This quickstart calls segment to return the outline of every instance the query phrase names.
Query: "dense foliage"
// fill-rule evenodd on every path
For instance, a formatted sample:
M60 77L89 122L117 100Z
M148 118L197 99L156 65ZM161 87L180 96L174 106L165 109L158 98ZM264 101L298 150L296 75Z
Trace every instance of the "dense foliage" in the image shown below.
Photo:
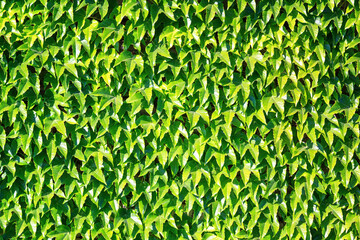
M211 1L149 0L0 0L0 238L9 239L206 239L356 239L360 234L360 150L359 146L360 50L360 19L359 0L292 1L284 0L259 1L255 0Z

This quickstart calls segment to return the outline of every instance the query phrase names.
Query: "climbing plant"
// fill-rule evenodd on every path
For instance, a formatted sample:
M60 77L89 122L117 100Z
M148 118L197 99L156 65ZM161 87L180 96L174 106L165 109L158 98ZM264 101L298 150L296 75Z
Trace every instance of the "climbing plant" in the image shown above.
M360 5L358 0L263 0L230 0L226 1L196 0L0 0L0 238L7 239L296 239L356 239L360 234L360 150L359 146L360 52Z

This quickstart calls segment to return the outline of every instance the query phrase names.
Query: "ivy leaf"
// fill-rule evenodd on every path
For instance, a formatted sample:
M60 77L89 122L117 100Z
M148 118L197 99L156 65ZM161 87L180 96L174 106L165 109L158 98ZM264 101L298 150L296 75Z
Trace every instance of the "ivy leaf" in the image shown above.
M64 64L65 68L72 74L76 77L78 77L78 73L76 68L75 65L75 61L76 63L75 59L72 58Z
M334 205L330 205L329 207L332 213L338 218L342 221L343 221L343 215L342 211L340 207Z
M97 169L92 173L92 177L93 175L97 180L106 185L106 182L105 177L101 169Z
M109 4L107 0L104 0L104 3L103 4L99 9L101 17L101 20L103 20L107 13L108 12Z
M70 234L70 228L68 226L64 225L61 225L57 227L56 230L52 231L48 233L48 237L55 238L53 237L60 238L64 239L66 235Z

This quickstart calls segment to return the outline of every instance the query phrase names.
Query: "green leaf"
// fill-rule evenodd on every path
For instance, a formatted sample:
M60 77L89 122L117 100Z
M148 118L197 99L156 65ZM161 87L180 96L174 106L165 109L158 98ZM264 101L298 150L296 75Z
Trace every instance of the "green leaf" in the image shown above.
M282 98L278 97L273 97L273 101L275 105L279 112L280 111L283 115L284 111L284 100Z
M105 177L101 169L96 169L96 170L92 172L92 176L94 176L97 180L106 185L106 182Z
M3 150L4 150L5 145L6 141L6 134L5 130L1 127L0 128L0 145Z
M64 122L60 120L57 120L53 122L53 127L55 127L62 135L67 136L66 132L66 128Z
M219 56L221 60L229 66L231 67L231 64L228 52L224 51L223 51L219 53Z
M345 28L346 29L347 29L351 27L356 23L356 19L354 18L350 18L346 21Z
M106 15L108 11L109 4L107 0L104 0L104 3L103 4L99 9L101 17L101 20L103 20Z
M338 218L342 221L343 221L343 216L342 209L339 207L334 205L330 205L329 207L332 213Z
M51 238L59 238L64 239L66 235L70 234L70 228L68 226L64 225L61 225L57 227L56 228L54 231L49 232L47 236Z
M76 62L75 59L72 58L64 64L65 68L72 74L76 77L78 77L78 73L76 68L75 65Z

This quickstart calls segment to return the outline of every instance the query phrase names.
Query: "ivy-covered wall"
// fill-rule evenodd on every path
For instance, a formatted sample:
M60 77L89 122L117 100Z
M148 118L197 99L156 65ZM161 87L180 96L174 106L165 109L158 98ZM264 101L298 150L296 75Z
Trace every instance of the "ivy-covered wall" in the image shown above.
M214 1L208 0L0 0L0 238L9 239L216 239L357 239L360 234L359 100L360 96L360 5L358 0L271 0L267 1L249 0Z

